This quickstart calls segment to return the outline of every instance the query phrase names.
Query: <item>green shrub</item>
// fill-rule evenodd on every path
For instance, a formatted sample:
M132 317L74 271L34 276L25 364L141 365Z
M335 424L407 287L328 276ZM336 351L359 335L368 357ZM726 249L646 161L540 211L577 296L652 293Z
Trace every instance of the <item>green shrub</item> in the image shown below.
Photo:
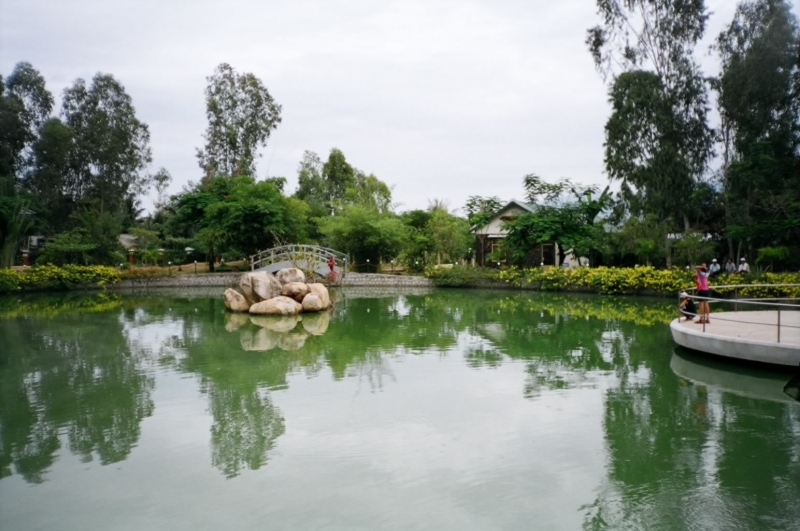
M88 266L66 265L62 267L51 265L44 265L20 270L0 270L0 293L6 293L16 291L63 290L85 285L103 286L116 283L120 280L120 274L115 268L104 266Z
M0 293L4 293L16 291L19 289L19 275L17 271L10 269L0 269Z
M672 296L684 289L694 287L694 271L677 268L662 270L647 266L633 268L609 268L605 267L591 268L532 268L522 269L514 267L498 270L458 266L448 269L426 269L426 276L432 279L436 285L450 287L469 287L485 282L505 283L513 286L545 291L585 291L607 294L651 293ZM800 284L800 273L766 273L760 276L750 275L721 275L713 277L710 284L712 288L716 285L751 284ZM800 297L800 287L739 288L738 293L744 297ZM730 289L717 290L721 294L734 291Z
M433 280L436 285L447 287L464 287L473 286L481 282L502 280L498 276L499 270L486 268L465 266L455 266L448 268L442 268L430 267L425 269L425 276Z

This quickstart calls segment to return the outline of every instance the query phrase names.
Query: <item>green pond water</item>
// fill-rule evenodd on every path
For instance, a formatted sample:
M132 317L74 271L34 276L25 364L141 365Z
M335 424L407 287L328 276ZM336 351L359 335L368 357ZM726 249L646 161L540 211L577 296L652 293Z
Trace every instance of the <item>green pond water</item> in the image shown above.
M781 391L792 374L746 365L734 365L675 349L666 323L673 317L674 301L510 292L445 290L410 292L338 291L335 311L294 321L225 314L219 291L0 298L0 530L502 530L509 529L800 530L800 406Z

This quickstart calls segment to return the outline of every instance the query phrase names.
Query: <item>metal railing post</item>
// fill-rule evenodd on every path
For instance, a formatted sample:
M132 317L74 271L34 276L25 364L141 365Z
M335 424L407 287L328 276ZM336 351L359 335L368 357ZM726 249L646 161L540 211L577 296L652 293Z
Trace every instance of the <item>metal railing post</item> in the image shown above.
M777 313L777 342L780 343L781 322L781 312L780 308L778 308Z

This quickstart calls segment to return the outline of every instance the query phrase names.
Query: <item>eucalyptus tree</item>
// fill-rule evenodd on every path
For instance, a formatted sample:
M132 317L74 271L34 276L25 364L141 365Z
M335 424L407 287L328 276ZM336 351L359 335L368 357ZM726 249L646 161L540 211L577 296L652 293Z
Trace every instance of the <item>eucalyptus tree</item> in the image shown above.
M127 198L143 193L149 183L149 176L143 172L151 160L148 126L138 119L130 96L120 82L111 75L97 73L88 86L84 79L77 79L72 86L64 91L62 113L64 122L72 131L74 143L70 158L70 172L66 184L68 194L78 202L96 202L99 212L122 212Z
M713 84L718 93L723 161L721 175L729 251L732 256L740 253L742 245L752 254L758 246L796 245L800 238L800 182L797 178L800 140L800 32L797 19L786 0L755 0L740 3L732 20L718 36L714 47L721 60L721 74Z
M356 185L356 170L347 161L343 152L337 148L333 148L322 168L322 177L325 188L325 195L328 206L335 207L337 203L344 199L348 190Z
M682 200L702 176L712 152L713 131L707 125L707 91L702 74L693 57L694 49L704 32L708 15L703 0L597 0L602 24L588 30L586 43L598 69L605 79L611 78L611 99L613 112L606 126L605 166L611 179L621 181L623 195L634 211L657 213L683 223L688 229L689 219Z
M29 169L24 176L22 182L23 187L31 193L35 199L33 207L46 230L58 228L69 217L76 205L75 198L69 194L70 165L74 147L74 136L72 130L58 118L53 117L47 120L40 129L39 136L33 144L31 150Z
M306 150L303 154L298 167L298 188L295 194L296 198L306 201L311 207L313 212L320 216L325 215L326 209L325 205L326 201L326 189L325 182L322 175L323 164L319 156L314 152Z
M14 168L20 177L26 165L31 146L36 139L40 130L51 114L54 103L53 95L46 89L44 77L29 62L19 62L11 73L5 80L5 92L4 96L17 102L16 108L21 127L11 130L18 135L16 143L19 149L15 152Z
M258 150L266 145L270 135L281 121L281 106L277 104L261 80L252 73L238 73L230 64L222 63L217 67L212 75L207 78L208 84L205 90L208 125L204 135L205 147L197 150L197 158L207 180L219 175L226 176L255 175L255 162L259 155Z
M31 145L36 139L43 124L49 117L53 107L53 95L46 89L44 77L27 62L19 62L7 78L0 77L0 175L12 175L19 179L24 172Z

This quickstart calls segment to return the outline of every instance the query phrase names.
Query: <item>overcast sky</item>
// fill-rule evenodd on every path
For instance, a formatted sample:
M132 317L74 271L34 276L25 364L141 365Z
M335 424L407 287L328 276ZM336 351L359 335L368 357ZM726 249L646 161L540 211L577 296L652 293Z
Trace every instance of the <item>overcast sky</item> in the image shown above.
M27 60L45 76L50 90L57 96L78 77L90 78L98 71L115 75L131 94L139 118L150 126L154 168L166 167L174 177L170 193L202 175L195 157L205 126L204 80L221 61L259 77L283 109L283 122L273 134L258 164L258 177L286 176L290 193L296 187L296 168L304 150L316 151L324 160L332 147L339 147L352 165L391 184L400 210L425 207L432 198L446 198L453 208L462 206L469 195L497 195L504 199L522 198L522 176L534 172L551 181L565 176L584 183L603 184L603 127L608 114L607 91L584 44L586 29L599 23L594 0L399 1L129 0L0 0L0 72L7 76L18 61ZM734 0L706 0L712 15L703 48L733 16ZM707 74L715 70L714 58L702 57Z

